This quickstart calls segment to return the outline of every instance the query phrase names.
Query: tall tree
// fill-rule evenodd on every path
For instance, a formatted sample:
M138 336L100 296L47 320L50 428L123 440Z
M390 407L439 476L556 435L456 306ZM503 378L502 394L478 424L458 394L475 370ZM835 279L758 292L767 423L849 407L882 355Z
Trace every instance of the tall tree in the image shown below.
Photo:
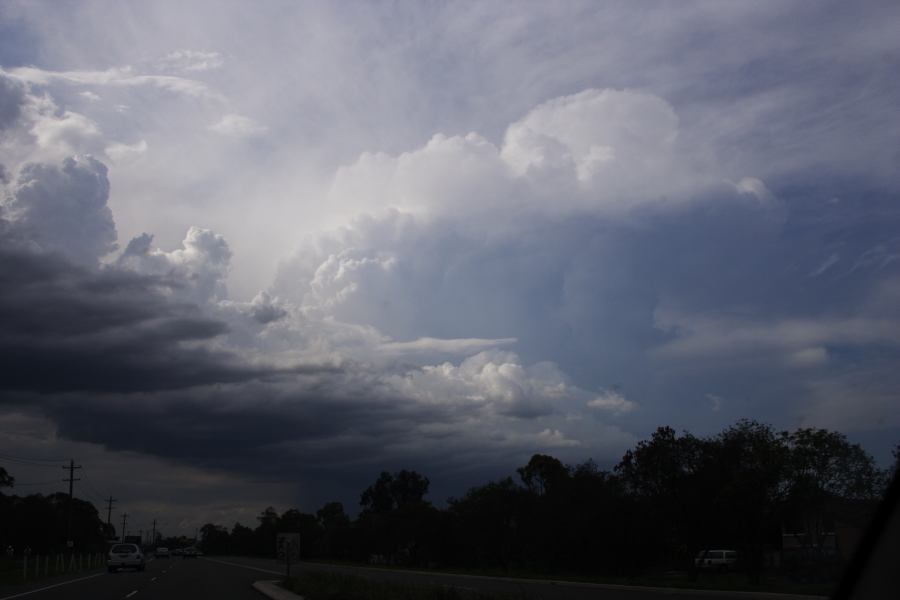
M207 523L201 527L200 532L201 540L200 544L203 551L208 554L226 554L231 552L231 536L226 528L211 523Z
M885 483L883 475L876 467L874 458L863 450L859 444L851 444L843 433L821 429L805 428L784 436L790 448L790 463L789 484L793 492L810 500L834 497L849 499L876 499L882 494Z
M632 566L638 570L644 568L647 562L659 560L666 554L684 564L690 564L689 560L707 537L706 531L708 527L707 508L711 494L710 479L705 471L708 466L708 442L685 431L680 437L672 427L660 427L651 436L650 440L641 440L633 450L628 450L614 469L636 504L641 505L644 515L638 527L653 538L644 540L643 545L649 549L642 554L635 554L639 563Z
M0 467L0 487L13 487L15 483L15 478L8 473L3 467Z
M516 470L526 488L533 493L540 496L565 484L569 477L568 469L556 458L548 455L534 454L526 465Z
M713 438L707 446L709 465L708 474L715 479L703 487L715 490L708 508L717 533L729 537L744 557L750 581L759 582L765 544L777 544L780 533L780 510L785 494L784 484L789 460L789 449L782 436L775 433L770 426L750 420L741 420ZM718 540L707 538L708 546Z
M414 471L402 470L394 474L385 471L381 473L378 479L361 494L360 503L364 510L379 513L387 513L393 510L411 506L423 503L429 487L429 479Z
M329 502L317 511L316 517L323 532L321 547L322 554L327 557L334 558L345 558L349 556L351 550L350 545L350 518L346 513L341 502Z

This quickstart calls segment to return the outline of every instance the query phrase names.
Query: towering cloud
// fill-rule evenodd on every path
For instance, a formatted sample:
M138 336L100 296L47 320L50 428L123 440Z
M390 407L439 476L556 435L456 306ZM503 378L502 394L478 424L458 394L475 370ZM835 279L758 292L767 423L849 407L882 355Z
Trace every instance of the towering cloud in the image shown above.
M171 277L184 283L178 290L178 294L200 304L227 298L226 282L231 254L228 244L222 236L210 230L192 226L187 233L181 248L168 252L152 247L153 236L145 233L131 240L118 260L118 266L144 274Z
M21 168L11 190L6 207L8 213L21 227L29 232L31 240L42 249L56 251L82 264L94 264L103 256L115 249L117 236L112 214L107 204L109 185L106 166L92 157L68 157L59 165L29 163Z

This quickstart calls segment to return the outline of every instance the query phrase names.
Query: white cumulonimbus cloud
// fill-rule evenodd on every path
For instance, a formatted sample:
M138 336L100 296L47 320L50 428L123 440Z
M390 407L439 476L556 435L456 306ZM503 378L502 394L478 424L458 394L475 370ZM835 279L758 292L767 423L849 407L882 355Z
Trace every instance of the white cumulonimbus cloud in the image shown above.
M435 135L423 148L395 156L365 153L353 164L337 171L329 198L330 204L364 212L390 207L415 214L450 215L489 213L499 218L525 212L546 215L570 214L574 211L617 213L641 204L680 201L712 183L698 161L691 158L690 149L678 146L678 118L670 105L655 95L625 90L590 90L544 102L507 128L502 145L498 147L475 132L462 136Z
M44 250L58 252L76 262L91 265L116 248L117 235L112 213L107 205L109 186L106 166L92 157L70 157L63 160L61 165L41 163L27 163L19 170L16 179L10 187L9 197L5 205L7 214L30 234L32 241Z
M226 281L232 254L225 239L220 235L210 230L192 226L187 232L180 248L167 252L152 246L153 237L146 233L131 240L118 260L118 266L143 274L173 277L185 283L180 289L186 298L201 304L227 299Z

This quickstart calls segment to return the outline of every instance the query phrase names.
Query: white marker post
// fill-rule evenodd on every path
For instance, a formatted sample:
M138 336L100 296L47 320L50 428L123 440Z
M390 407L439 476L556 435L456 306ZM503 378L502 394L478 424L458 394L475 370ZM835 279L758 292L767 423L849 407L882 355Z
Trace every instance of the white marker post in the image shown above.
M277 533L276 548L278 558L285 560L286 574L286 578L290 578L290 568L291 562L295 562L299 561L300 537L300 533Z

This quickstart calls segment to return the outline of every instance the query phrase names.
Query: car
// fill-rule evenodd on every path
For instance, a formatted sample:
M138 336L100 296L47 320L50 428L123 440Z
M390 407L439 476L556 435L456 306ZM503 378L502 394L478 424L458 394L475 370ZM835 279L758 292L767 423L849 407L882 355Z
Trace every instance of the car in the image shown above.
M155 550L154 554L156 558L170 558L170 550L166 547L159 547Z
M107 567L109 572L114 572L120 568L135 568L139 571L145 570L145 560L144 555L139 546L135 544L116 544L110 549L107 559Z
M709 549L700 551L694 561L695 566L701 569L708 570L716 570L724 572L732 568L737 561L737 552L733 550L721 549Z
M174 556L180 556L183 554L183 550L179 548L178 548L171 550L171 555Z
M196 558L199 554L198 550L194 547L188 547L183 550L182 554L183 558Z

